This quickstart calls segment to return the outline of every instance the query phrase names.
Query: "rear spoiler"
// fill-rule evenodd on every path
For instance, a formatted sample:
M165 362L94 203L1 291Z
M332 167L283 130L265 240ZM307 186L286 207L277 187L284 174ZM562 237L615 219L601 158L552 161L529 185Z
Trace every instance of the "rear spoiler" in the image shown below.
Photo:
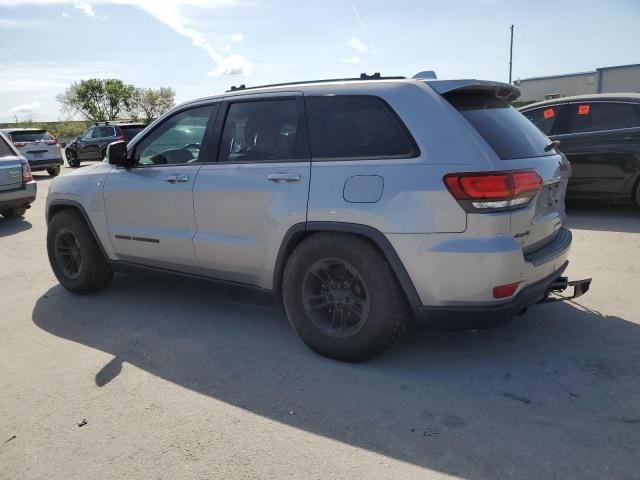
M453 92L474 91L493 91L498 98L503 99L509 102L516 100L521 94L520 89L507 83L468 79L462 80L426 80L425 83L431 87L437 92L442 95Z

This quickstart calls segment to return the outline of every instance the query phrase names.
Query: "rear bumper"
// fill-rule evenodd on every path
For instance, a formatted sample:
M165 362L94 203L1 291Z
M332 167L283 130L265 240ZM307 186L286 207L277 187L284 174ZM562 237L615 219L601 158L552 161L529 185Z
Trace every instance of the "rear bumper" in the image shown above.
M53 159L48 159L28 160L29 165L32 171L43 170L49 168L54 168L63 165L63 158L55 158Z
M26 184L24 188L8 191L0 191L0 209L15 208L20 208L30 204L36 200L37 185L35 181L33 181Z
M416 308L418 317L438 322L447 322L470 318L480 321L493 321L510 318L522 313L528 308L544 299L550 291L552 285L562 274L566 269L569 263L567 260L561 267L546 277L524 288L513 298L507 302L494 305L472 306L424 306Z

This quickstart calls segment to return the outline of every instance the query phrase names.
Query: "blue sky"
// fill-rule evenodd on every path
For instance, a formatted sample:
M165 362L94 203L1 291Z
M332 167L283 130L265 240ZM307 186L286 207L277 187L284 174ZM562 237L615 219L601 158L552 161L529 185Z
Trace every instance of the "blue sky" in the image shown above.
M411 76L420 70L435 70L440 78L477 78L507 81L508 73L509 24L515 24L514 79L542 75L590 70L603 66L640 63L640 0L540 0L534 1L480 0L322 0L0 0L0 123L12 119L55 120L64 118L54 97L74 81L94 77L113 77L144 87L173 86L178 102L222 92L232 85L244 83L248 85L310 79L358 76L362 72Z

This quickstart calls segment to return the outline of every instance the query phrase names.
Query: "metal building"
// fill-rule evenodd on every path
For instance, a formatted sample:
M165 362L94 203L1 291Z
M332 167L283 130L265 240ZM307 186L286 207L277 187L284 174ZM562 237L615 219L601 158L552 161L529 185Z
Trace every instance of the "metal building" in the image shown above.
M542 77L536 77L516 80L514 84L520 88L522 93L518 101L536 101L575 95L599 93L617 93L640 92L640 64L633 64L598 68L593 71Z

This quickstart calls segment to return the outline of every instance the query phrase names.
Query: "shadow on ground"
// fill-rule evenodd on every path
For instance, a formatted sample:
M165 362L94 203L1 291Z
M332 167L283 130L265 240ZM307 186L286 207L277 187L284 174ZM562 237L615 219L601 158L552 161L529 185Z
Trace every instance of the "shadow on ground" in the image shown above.
M32 224L28 221L23 218L19 218L13 219L8 220L0 216L0 238L12 235L28 230L32 228Z
M640 208L630 203L615 202L577 201L573 201L567 204L567 213L568 217L567 226L572 229L606 231L632 233L640 233Z
M366 364L344 364L322 358L309 351L298 339L278 307L235 302L228 292L194 280L175 280L135 274L117 276L113 284L102 293L86 297L75 297L56 285L38 300L32 315L36 325L55 335L111 354L115 357L95 373L96 388L118 388L115 382L125 361L168 381L285 424L407 462L468 479L511 478L637 478L640 471L640 329L637 324L569 304L557 304L537 307L510 325L496 330L480 332L443 332L422 326L400 347Z

